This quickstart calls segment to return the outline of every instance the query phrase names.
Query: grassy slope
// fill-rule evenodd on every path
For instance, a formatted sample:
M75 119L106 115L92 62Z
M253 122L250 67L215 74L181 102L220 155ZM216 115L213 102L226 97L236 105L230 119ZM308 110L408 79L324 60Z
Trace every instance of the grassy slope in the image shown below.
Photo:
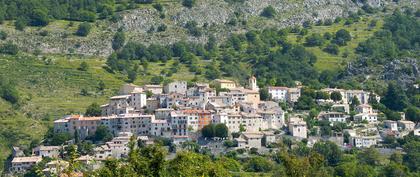
M382 27L383 23L383 19L376 17L364 17L363 19L350 25L344 25L344 20L338 24L334 24L330 26L313 26L309 31L306 36L316 33L323 35L325 32L329 32L333 34L337 31L341 29L345 29L349 31L352 36L352 40L345 46L340 47L340 52L338 55L334 55L324 52L323 48L329 44L327 43L320 47L307 47L308 50L312 52L316 55L318 59L316 63L315 62L315 67L320 70L335 70L344 67L347 62L356 57L355 50L359 43L366 40ZM289 34L288 39L289 41L302 44L305 42L304 38L298 41L297 34ZM369 24L373 19L377 20L377 25L373 28L369 28ZM350 55L346 58L343 57L343 54L346 50Z
M105 103L108 97L117 93L119 87L123 84L126 79L126 75L109 73L101 66L105 66L105 60L101 58L72 57L53 55L49 55L45 57L22 56L16 57L0 56L0 75L14 81L25 103L19 108L14 108L8 103L0 99L0 130L7 130L5 131L0 131L0 162L4 161L11 153L10 149L12 145L27 147L31 140L36 139L40 141L48 126L52 126L52 121L66 114L83 112L88 105L94 102L101 104ZM159 75L161 71L171 67L173 60L166 63L150 63L148 72L150 75L145 76L139 75L136 84L143 84L147 83L153 75ZM178 72L171 77L171 79L177 79L190 80L194 78L193 74L189 72L186 66L180 65ZM104 81L106 89L103 93L99 93L96 88L100 80ZM77 69L82 61L86 61L89 66L88 71L80 71ZM82 88L88 89L90 96L81 96L80 92ZM11 132L16 138L10 136L7 132ZM206 63L200 60L200 66ZM203 81L203 76L198 78ZM0 166L0 171L2 170L2 166Z

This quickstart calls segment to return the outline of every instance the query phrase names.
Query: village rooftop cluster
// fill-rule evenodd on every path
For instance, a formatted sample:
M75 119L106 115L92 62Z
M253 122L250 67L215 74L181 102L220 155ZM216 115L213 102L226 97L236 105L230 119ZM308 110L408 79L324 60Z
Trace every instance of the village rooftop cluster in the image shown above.
M315 119L327 121L332 125L338 123L345 123L349 126L341 134L337 133L330 136L319 136L319 127L313 127L309 131L307 122L303 119L309 112L299 112L289 107L284 111L280 105L284 103L292 105L298 102L303 86L297 82L295 87L266 87L270 97L269 101L260 100L260 90L255 77L250 77L245 88L232 80L217 79L209 83L195 83L189 86L186 81L174 81L163 86L159 85L149 85L139 86L132 84L126 84L121 87L119 95L111 97L108 103L101 106L102 115L97 117L91 117L80 115L69 115L54 121L54 133L68 133L82 140L94 134L99 126L105 126L114 136L111 141L96 144L93 155L80 156L77 160L89 165L93 168L100 168L100 162L112 157L117 159L127 157L130 150L128 145L132 137L145 144L153 144L155 139L161 137L167 138L175 145L181 145L187 142L197 142L200 146L208 148L214 154L227 152L231 149L255 149L263 154L271 148L270 144L275 143L285 137L299 141L306 140L308 147L321 140L329 140L334 142L344 149L353 147L362 148L380 145L386 136L403 137L413 130L415 135L419 136L419 129L415 127L415 123L405 120L403 113L401 121L380 121L381 113L368 104L369 97L374 97L379 101L380 97L373 93L361 90L351 90L328 88L319 90L327 94L340 93L340 100L324 99L317 99L316 104L321 105L329 104L331 109L319 113ZM10 171L18 173L26 171L45 157L57 159L46 165L52 167L42 170L47 175L54 174L58 172L57 166L65 167L68 163L60 159L60 153L65 146L46 146L42 145L33 149L32 156L25 158L19 148L15 148ZM227 130L226 136L209 138L203 136L202 129L207 126L224 124ZM355 114L351 116L350 109L351 102L356 98L361 103L354 108ZM234 142L233 146L225 147L224 141Z

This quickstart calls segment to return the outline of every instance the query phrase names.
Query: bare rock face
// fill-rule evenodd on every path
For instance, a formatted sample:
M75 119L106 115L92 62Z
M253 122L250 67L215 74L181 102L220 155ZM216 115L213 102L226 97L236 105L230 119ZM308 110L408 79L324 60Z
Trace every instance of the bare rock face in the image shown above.
M42 36L37 34L44 29L32 28L28 28L23 32L14 30L12 26L6 26L0 25L0 29L7 31L10 35L9 39L20 46L23 49L29 51L40 50L45 53L73 53L85 55L109 56L112 52L111 42L114 34L118 29L122 28L126 33L128 40L149 44L153 43L160 44L170 44L182 40L201 43L207 42L207 35L213 35L222 40L232 33L243 33L249 30L259 30L270 27L281 28L302 24L305 20L314 21L329 19L333 19L340 16L346 16L349 12L356 11L364 4L357 0L247 0L242 3L228 3L222 0L198 0L195 6L191 8L183 7L179 2L170 2L164 3L164 9L163 13L165 17L161 19L161 13L149 6L127 11L120 12L121 20L115 23L107 21L98 21L93 24L95 27L91 33L86 37L79 37L72 35L75 31L74 26L73 28L50 26L44 28L49 31L48 36ZM203 32L203 36L197 37L190 36L184 27L188 21L195 21ZM269 19L259 16L266 6L271 6L277 10L277 18ZM396 5L390 0L368 0L367 3L374 7L379 7L389 5ZM401 0L400 3L417 6L418 2L415 0ZM228 25L230 20L235 20L239 22L246 21L248 25ZM166 31L158 32L156 29L163 24L167 27Z
M362 58L355 62L349 63L346 72L346 77L353 78L356 76L369 76L370 79L377 79L387 81L397 81L401 86L405 87L414 83L415 83L418 78L420 78L420 70L419 68L420 64L420 60L413 58L398 58L386 63L387 64L381 65L376 64L373 66L368 66L366 58Z
M419 66L420 62L418 59L412 58L403 58L405 59L395 60L386 64L382 73L381 78L385 80L395 80L403 86L405 86L413 84L420 76Z

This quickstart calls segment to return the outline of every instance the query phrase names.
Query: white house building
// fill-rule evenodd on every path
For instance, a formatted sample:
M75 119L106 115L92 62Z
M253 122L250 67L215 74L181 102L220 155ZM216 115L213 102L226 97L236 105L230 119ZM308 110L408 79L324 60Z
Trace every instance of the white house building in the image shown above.
M11 172L17 173L21 173L26 171L27 170L31 169L33 166L42 161L42 157L40 156L32 156L30 157L17 157L13 158L13 159L11 163L11 169L10 167Z
M299 118L290 118L289 121L288 126L290 134L294 137L303 138L307 138L307 127L306 123L303 119Z
M60 154L60 150L63 148L60 146L45 146L41 145L33 149L33 154L37 156L53 158L58 158Z
M277 101L281 101L285 102L287 100L287 96L288 88L286 87L268 87L268 91L271 96L272 99Z
M235 139L238 143L238 148L261 148L262 146L262 139L264 135L263 133L259 132L245 132L241 133L240 137Z

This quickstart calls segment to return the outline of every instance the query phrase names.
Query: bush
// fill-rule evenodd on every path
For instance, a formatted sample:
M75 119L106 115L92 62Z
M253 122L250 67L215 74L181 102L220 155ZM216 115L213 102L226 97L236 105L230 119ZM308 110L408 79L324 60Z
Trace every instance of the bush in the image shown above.
M79 12L78 16L78 20L83 21L90 22L94 22L96 19L96 13L84 10L83 10Z
M163 7L162 4L158 3L154 4L153 6L157 11L162 12L163 11Z
M313 34L305 38L306 42L305 43L306 46L319 46L323 45L324 41L324 38L319 34Z
M125 42L125 36L124 32L120 31L119 31L114 35L112 43L112 48L115 50L117 50L123 47Z
M8 36L8 34L4 31L0 31L0 40L6 40Z
M81 36L86 36L90 33L91 29L92 28L90 24L86 22L82 23L79 26L78 30L76 31L76 35Z
M85 115L88 116L100 116L102 111L101 112L101 108L100 108L99 104L95 103L92 103L91 106L90 104L86 110Z
M274 165L273 164L273 163L265 158L258 156L254 157L252 157L245 165L245 171L252 172L267 172L271 171Z
M329 40L333 38L331 37L333 37L331 33L327 32L325 32L323 36L323 37L325 40Z
M261 13L261 16L268 17L266 18L271 18L275 17L276 13L276 11L271 5L266 7L265 7Z
M312 22L308 20L307 20L303 22L302 26L305 28L310 28L312 26Z
M161 24L157 29L158 32L161 32L166 31L167 27L165 24Z
M39 33L40 36L45 36L43 37L48 36L49 32L46 30L44 30Z
M186 29L187 27L189 34L190 34L196 37L198 37L202 35L202 32L200 28L198 27L196 22L194 21L188 21L185 26Z
M348 31L344 29L340 29L340 30L336 32L335 37L333 42L337 44L337 45L344 46L348 43L347 42L351 40L351 36L349 32Z
M334 44L329 44L325 49L324 47L324 51L331 54L338 55L339 53L339 49L338 45Z
M20 98L19 94L15 87L14 87L9 83L4 80L5 79L0 78L0 97L9 102L12 104L17 104L19 102Z
M0 53L4 54L15 55L17 54L19 50L17 46L17 45L14 44L10 42L7 43L0 46Z
M193 7L196 1L197 0L183 0L182 5L186 7L191 8Z
M237 141L231 140L227 140L224 142L224 146L229 147L237 147L238 143L237 145Z
M26 28L27 24L27 21L26 20L22 18L19 18L15 21L14 26L15 24L15 29L18 30L22 31Z
M35 9L32 15L31 16L30 21L30 25L35 26L44 26L48 25L49 21L48 14L46 12L39 9Z
M326 19L324 22L325 27L326 26L329 26L333 24L333 20L331 19Z
M87 71L89 67L87 63L85 61L81 62L81 63L78 69L78 70L83 71Z

